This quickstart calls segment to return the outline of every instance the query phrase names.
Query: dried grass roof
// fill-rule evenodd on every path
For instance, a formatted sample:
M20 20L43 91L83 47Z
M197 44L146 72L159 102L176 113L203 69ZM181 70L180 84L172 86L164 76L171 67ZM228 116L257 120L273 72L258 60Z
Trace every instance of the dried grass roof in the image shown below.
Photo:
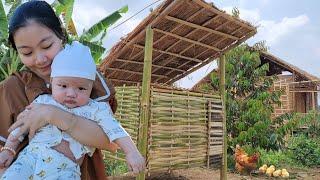
M308 81L316 81L320 82L320 78L317 77L295 66L273 55L269 53L265 52L261 52L260 55L261 60L262 58L267 62L272 62L276 64L284 70L288 71L297 75L298 75Z
M276 67L278 69L280 70L279 74L282 71L288 71L297 75L302 78L302 82L311 82L316 84L320 84L320 78L317 77L283 60L269 53L265 52L260 52L260 58L262 63L273 63ZM192 90L199 90L200 86L204 84L210 83L210 74L217 71L215 68L214 70L210 72L207 76L202 79L196 84L192 87ZM275 68L275 67L269 67L271 68Z
M202 0L167 0L156 9L130 33L117 44L112 49L110 53L104 60L100 66L101 70L107 78L111 80L117 86L125 84L130 85L142 82L144 54L145 30L149 24L154 31L152 78L151 83L156 84L156 83L169 85L202 67L221 55L222 53L244 41L256 33L256 28L249 24L220 10L212 4L209 4Z

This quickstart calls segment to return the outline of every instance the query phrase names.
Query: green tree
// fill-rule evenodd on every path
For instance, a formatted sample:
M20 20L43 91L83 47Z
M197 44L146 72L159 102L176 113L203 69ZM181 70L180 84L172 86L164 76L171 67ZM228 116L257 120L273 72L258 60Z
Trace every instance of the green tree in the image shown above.
M273 111L273 103L280 103L279 98L282 92L270 92L269 90L276 78L276 76L266 76L269 69L269 64L261 64L259 52L267 50L263 42L250 47L245 44L239 46L231 50L225 55L226 59L226 102L227 124L227 129L229 137L229 142L231 146L235 146L235 144L248 145L254 147L260 147L269 149L273 149L277 148L276 133L274 128L275 122L271 120L271 115ZM205 89L210 90L219 90L219 77L217 72L213 72L211 75L211 83L207 85Z
M52 6L55 10L57 15L62 18L62 21L67 28L68 36L69 41L76 40L81 42L90 47L90 49L96 63L99 64L106 49L102 45L102 41L106 36L107 29L123 16L121 15L129 10L127 5L114 12L101 20L95 24L87 30L84 30L80 37L78 36L72 18L73 8L74 4L74 0L55 0L52 4ZM13 72L21 70L23 66L16 52L12 49L7 40L8 38L8 20L17 6L21 4L21 0L5 0L5 5L10 8L8 13L6 14L2 1L0 1L0 62L0 81L1 81L13 73Z
M284 146L284 136L302 126L311 123L317 125L315 119L319 119L319 112L311 112L305 116L293 113L289 114L285 114L274 119L271 119L274 104L280 104L281 91L269 91L278 76L266 76L269 69L269 64L261 64L259 52L268 50L263 40L250 48L247 44L243 44L231 50L225 54L226 60L226 105L227 127L229 145L233 148L236 144L245 145L254 148L259 147L265 149L278 149ZM211 74L211 83L203 85L202 89L206 91L219 91L219 73L216 71Z

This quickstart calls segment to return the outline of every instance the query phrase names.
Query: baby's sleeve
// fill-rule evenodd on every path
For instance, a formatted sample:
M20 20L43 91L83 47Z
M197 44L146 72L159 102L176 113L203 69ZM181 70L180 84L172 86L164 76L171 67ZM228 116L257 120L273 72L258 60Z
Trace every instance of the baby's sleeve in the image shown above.
M126 131L121 125L114 117L110 106L108 103L100 102L99 103L99 109L96 114L95 116L95 120L103 130L110 140L111 141L113 141L119 138L126 137L130 136L129 135Z

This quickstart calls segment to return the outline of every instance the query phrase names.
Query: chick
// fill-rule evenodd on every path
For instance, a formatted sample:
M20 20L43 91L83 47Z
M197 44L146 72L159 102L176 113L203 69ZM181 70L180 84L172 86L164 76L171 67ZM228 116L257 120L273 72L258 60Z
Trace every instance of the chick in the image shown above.
M281 177L286 178L290 177L289 176L289 174L287 170L286 169L282 169L281 176Z
M268 167L265 163L264 165L259 168L259 173L264 174L265 174Z
M274 171L272 174L274 177L278 177L282 175L282 170L279 169L279 170Z
M272 175L275 170L275 166L271 165L270 167L266 169L266 173L270 178Z

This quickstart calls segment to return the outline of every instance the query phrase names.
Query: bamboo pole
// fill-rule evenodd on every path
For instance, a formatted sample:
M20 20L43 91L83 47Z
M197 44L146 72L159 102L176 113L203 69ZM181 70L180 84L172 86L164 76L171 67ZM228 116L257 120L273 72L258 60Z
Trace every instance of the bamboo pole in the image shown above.
M223 54L219 60L220 79L220 90L223 107L223 153L222 164L220 172L220 179L225 180L227 179L227 136L226 117L226 103L225 82L225 55L224 56Z
M143 80L142 85L141 106L141 113L139 129L138 140L138 148L146 160L147 160L147 156L148 136L148 130L150 115L150 91L151 77L152 61L153 31L149 25L146 30L145 54L144 59ZM139 180L144 180L145 178L145 172L141 172L137 177L136 179Z

